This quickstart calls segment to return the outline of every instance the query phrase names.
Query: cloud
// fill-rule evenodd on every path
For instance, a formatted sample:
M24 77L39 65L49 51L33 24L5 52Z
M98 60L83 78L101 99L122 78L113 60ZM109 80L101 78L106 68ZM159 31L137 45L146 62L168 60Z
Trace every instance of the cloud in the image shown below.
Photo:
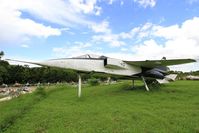
M29 45L25 44L22 44L21 47L25 48L29 48Z
M127 32L122 32L117 34L113 34L112 31L110 34L98 35L93 36L93 40L98 41L106 42L110 44L116 40L117 41L122 43L119 45L114 45L117 46L121 46L125 44L124 41L131 41L133 44L126 45L128 48L130 45L133 53L133 57L136 59L142 60L147 59L160 59L164 56L168 57L169 58L198 58L199 56L198 50L199 48L199 27L197 26L199 22L199 17L195 17L193 18L185 21L181 24L177 25L171 25L166 27L150 23L147 23L138 27L136 27ZM124 51L125 46L120 50Z
M36 0L32 1L22 0L20 2L16 1L8 0L2 0L0 7L0 29L2 33L0 36L0 41L8 42L9 41L14 42L18 41L18 43L24 43L24 41L29 40L33 37L46 38L50 36L58 36L62 34L62 32L66 32L70 34L75 34L69 31L69 28L73 28L75 27L82 26L90 28L93 32L98 34L101 33L100 37L95 37L99 42L98 38L102 38L102 41L109 43L112 46L120 46L126 44L122 41L118 39L120 38L113 34L109 26L109 22L107 20L97 23L93 21L89 20L87 15L100 15L102 10L97 4L101 0L64 0L66 1L60 0ZM115 0L107 0L108 4L112 4ZM57 25L62 28L52 27L53 23ZM48 22L48 25L44 24L41 22Z
M15 4L20 2L15 2L14 6L15 5L17 5L17 9L27 12L35 17L46 21L64 26L69 26L69 27L73 26L77 24L82 25L87 25L91 23L93 23L87 19L85 15L94 14L95 14L101 10L101 8L96 5L98 1L94 0L64 0L66 1L60 0L36 0L32 1L22 0L23 1L19 4Z
M111 46L114 47L119 47L126 44L124 43L126 42L121 41L118 35L117 34L113 34L111 28L109 26L109 22L107 20L103 20L105 21L101 21L103 22L98 24L93 24L91 28L95 33L99 33L101 34L93 35L92 38L92 42L97 43L106 43Z
M98 43L106 43L111 46L114 47L119 47L125 45L125 42L124 42L120 40L119 41L118 35L114 34L110 34L112 33L109 34L95 35L92 37L92 41Z
M101 9L102 8L96 5L97 1L98 0L69 0L69 2L75 10L79 12L83 12L85 14L91 14L100 15Z
M145 32L148 32L148 36L152 37L151 38L144 41L140 44L132 46L132 50L134 53L133 57L140 60L149 59L160 59L164 56L168 58L166 59L183 58L189 58L198 59L199 55L199 51L198 53L199 47L199 27L197 26L199 22L199 17L195 17L193 18L185 21L180 25L174 25L168 26L166 27L152 24ZM173 69L178 70L188 71L193 70L199 70L199 63L194 63L196 64L181 65L172 67Z
M0 37L0 41L15 41L27 39L27 37L35 36L38 37L42 37L46 38L53 35L60 35L61 33L61 31L59 29L50 27L51 26L46 26L42 24L36 22L30 19L25 19L21 18L21 15L22 13L14 8L7 5L9 3L1 3L0 8L0 30L1 32Z
M190 19L185 21L180 25L172 25L167 27L159 26L154 26L153 29L152 35L156 38L162 38L166 40L163 42L162 43L164 49L162 50L167 51L170 51L168 52L167 52L167 56L170 56L178 58L180 57L183 58L187 57L191 58L195 58L199 56L198 50L199 48L199 36L198 31L199 33L199 27L197 26L199 22L199 18L197 17L192 18L194 19ZM162 44L157 44L160 45Z
M85 54L92 53L94 54L96 52L93 52L90 50L87 49L93 45L91 43L75 42L74 42L72 46L56 47L52 49L53 53L56 57L73 57Z
M136 27L132 29L128 32L122 32L118 34L119 38L124 39L131 39L135 38L140 41L141 40L146 37L149 37L151 33L151 29L153 26L153 24L151 23L147 23L139 27Z
M52 23L57 24L65 28L70 27L74 27L77 25L89 26L95 23L87 19L86 15L100 15L101 11L101 7L97 6L97 0L65 0L67 1L59 0L36 0L32 1L22 0L18 1L8 0L2 0L0 6L0 28L1 32L0 37L0 41L6 42L9 41L16 41L16 40L20 42L24 40L28 39L32 37L39 37L46 38L50 36L60 36L63 28L57 28L50 26ZM42 21L48 22L48 25L43 25ZM24 14L28 14L25 17ZM35 21L39 19L40 21Z
M95 35L92 37L92 41L96 43L107 43L109 45L113 47L120 47L126 45L125 40L137 38L138 41L138 38L140 42L144 37L148 37L150 33L150 30L153 25L154 24L148 23L145 24L141 27L136 27L131 30L128 32L123 32L116 34L112 33L112 31L109 27L109 24L106 20L105 22L107 23L102 23L102 24L95 27L97 29L93 30L98 33L104 33L102 34Z
M199 2L199 0L185 0L190 4L191 4Z
M120 4L122 7L124 5L124 1L121 1Z
M109 27L109 22L105 20L100 23L98 25L97 23L93 23L91 26L91 29L96 33L106 33L107 34L111 32L111 29Z
M152 8L153 7L156 5L156 0L134 0L134 2L139 4L141 6L145 8L150 7Z
M156 26L154 27L155 33L154 35L160 37L165 37L163 38L174 40L179 38L183 38L191 40L195 40L195 41L199 42L199 37L198 33L199 31L199 27L197 26L199 22L199 17L194 17L193 19L187 20L186 21L181 24L183 25L174 25L166 27L160 26Z
M138 27L136 27L132 29L128 32L122 32L114 35L110 29L109 32L105 32L104 34L94 35L92 38L93 41L97 43L106 43L109 45L114 47L127 46L131 45L132 44L126 45L126 41L131 42L129 41L134 42L134 43L131 48L135 58L140 59L161 59L164 55L168 58L195 58L199 57L198 48L199 50L199 29L198 25L199 21L199 17L195 17L193 18L185 21L181 24L177 25L178 24L174 25L167 26L167 27L150 23L147 23ZM105 25L105 29L109 29L109 25Z
M115 0L105 0L109 3L107 4L111 4L109 5L113 4L114 1L117 1Z
M126 48L121 48L121 51L126 52L124 51L128 51L128 49Z

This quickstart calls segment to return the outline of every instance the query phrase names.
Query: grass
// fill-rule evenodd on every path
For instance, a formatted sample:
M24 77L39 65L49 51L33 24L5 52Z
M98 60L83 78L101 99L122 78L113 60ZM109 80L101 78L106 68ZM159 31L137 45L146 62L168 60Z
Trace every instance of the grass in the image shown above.
M10 101L0 103L0 132L15 133L43 133L47 132L51 133L58 132L71 133L75 132L86 133L107 133L111 132L116 133L120 133L124 132L129 133L166 133L170 132L175 133L199 133L199 81L178 81L162 86L159 88L152 88L151 92L146 92L143 87L141 82L136 82L137 86L134 90L130 89L131 82L127 81L123 82L111 85L89 86L87 85L83 86L82 94L82 98L77 98L77 89L73 86L65 85L53 86L49 88L40 88L34 93L21 96Z

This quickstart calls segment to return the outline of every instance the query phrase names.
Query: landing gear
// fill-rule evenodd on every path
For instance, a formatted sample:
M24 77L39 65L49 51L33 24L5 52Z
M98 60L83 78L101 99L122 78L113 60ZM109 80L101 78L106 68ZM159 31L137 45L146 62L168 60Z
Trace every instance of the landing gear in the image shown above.
M141 77L144 83L146 90L149 91L149 89L144 77L142 75Z
M82 75L78 74L78 96L80 99L81 95L81 76Z
M134 84L134 78L132 81L132 86L133 90L135 85Z

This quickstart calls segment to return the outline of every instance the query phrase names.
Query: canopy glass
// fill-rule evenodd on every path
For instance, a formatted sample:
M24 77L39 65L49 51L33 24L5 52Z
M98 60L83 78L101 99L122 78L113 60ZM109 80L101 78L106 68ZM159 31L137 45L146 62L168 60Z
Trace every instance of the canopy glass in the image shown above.
M105 56L101 56L92 54L86 54L84 55L79 56L75 57L72 58L88 59L105 59L106 57Z

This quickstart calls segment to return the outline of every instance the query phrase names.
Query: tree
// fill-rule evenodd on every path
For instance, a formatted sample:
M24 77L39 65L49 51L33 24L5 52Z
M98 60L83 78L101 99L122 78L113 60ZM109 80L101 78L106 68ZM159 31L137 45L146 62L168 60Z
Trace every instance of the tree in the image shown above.
M2 50L0 53L0 61L1 59L4 55L4 52Z
M9 64L7 61L0 60L0 84L5 83L6 83L9 78L8 72Z
M6 68L5 67L0 65L0 84L4 83L6 78L8 77L8 73Z

